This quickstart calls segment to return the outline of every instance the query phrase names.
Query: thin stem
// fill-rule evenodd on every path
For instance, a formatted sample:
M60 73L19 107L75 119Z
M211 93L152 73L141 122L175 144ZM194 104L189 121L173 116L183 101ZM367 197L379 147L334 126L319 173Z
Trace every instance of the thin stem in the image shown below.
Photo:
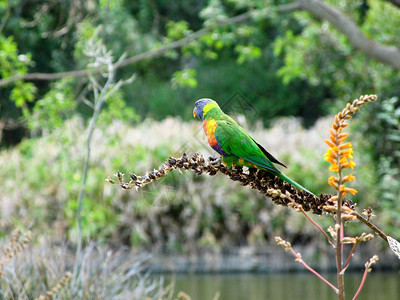
M336 225L337 229L336 240L335 255L336 253L337 276L338 287L339 291L338 296L339 294L339 300L345 300L344 291L344 275L342 272L343 260L342 262L343 256L342 238L343 234L343 226L341 218L341 214L342 200L343 195L340 189L342 182L342 169L340 163L340 155L338 155L337 162L338 167L339 165L338 176L338 193L336 217Z
M377 227L368 220L358 213L358 212L355 211L351 213L356 216L358 220L359 220L365 224L378 234L380 237L388 243L387 236Z
M358 241L356 241L353 245L353 246L345 263L343 267L343 269L346 269L348 266L352 256L358 244Z
M358 296L362 289L365 283L368 273L368 268L366 267L360 284L357 291L352 299L355 300Z
M289 198L289 199L303 214L321 233L325 235L325 236L328 240L331 245L335 245L335 243L323 229L313 220L308 215L304 210L301 205L300 205L293 200L294 199Z
M7 3L7 8L2 20L0 24L0 34L1 34L3 30L6 25L10 15L11 9L11 0L8 0Z
M338 288L337 288L327 280L320 274L312 268L306 263L303 260L300 255L298 255L291 247L289 248L292 254L296 257L298 262L299 262L308 270L316 276L330 287L337 293L339 292Z
M84 174L82 180L81 187L78 199L77 219L78 225L78 238L77 255L81 252L82 246L82 208L83 198L85 193L87 177L89 166L91 151L91 142L96 123L100 112L103 105L106 99L106 95L114 79L114 73L115 71L111 62L110 61L108 68L108 77L106 82L99 96L98 96L96 87L94 87L95 95L95 103L94 112L89 126L87 142L86 147L86 157L84 170Z

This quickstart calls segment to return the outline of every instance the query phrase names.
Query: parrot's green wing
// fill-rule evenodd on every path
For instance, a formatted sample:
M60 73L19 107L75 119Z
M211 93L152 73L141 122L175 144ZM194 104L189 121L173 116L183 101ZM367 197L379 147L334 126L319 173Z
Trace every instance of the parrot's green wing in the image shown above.
M214 133L215 138L220 147L221 147L226 154L236 156L265 169L274 174L279 174L281 173L268 158L264 152L245 130L241 128L236 122L228 120L217 120L218 125ZM274 161L278 161L273 156L268 153L270 157L272 157Z
M253 140L260 149L267 157L272 163L276 163L286 168L287 168L287 166L281 162L279 161L266 150L259 144L253 139Z

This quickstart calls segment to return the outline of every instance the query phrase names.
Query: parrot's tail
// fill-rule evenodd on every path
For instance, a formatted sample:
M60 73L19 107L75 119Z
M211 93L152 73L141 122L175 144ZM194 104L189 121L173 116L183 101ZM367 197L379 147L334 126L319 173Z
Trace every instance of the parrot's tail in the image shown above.
M311 192L299 184L282 173L275 175L284 181L289 183L294 186L314 196L314 197L318 197Z

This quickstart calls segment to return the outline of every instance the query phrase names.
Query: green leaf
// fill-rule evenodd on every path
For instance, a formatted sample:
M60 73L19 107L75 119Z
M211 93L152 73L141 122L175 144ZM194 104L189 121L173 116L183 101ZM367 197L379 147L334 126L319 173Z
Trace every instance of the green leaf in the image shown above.
M173 87L177 88L178 87L189 87L193 88L197 86L197 81L195 77L197 73L197 71L193 69L185 69L181 71L177 71L173 74L172 83Z

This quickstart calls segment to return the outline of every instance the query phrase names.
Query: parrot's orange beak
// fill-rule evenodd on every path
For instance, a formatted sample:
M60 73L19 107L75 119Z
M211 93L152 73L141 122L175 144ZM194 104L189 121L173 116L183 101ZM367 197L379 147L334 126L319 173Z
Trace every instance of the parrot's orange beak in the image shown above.
M196 110L196 106L193 110L193 117L196 117L197 115Z

